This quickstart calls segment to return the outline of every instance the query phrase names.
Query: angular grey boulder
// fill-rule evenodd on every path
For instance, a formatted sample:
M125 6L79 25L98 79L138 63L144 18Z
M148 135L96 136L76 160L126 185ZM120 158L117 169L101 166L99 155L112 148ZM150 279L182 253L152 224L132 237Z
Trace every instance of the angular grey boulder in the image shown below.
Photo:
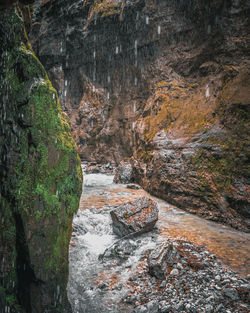
M113 223L113 230L118 236L122 237L131 234L135 233L136 234L140 234L152 230L156 223L158 219L158 209L157 205L154 201L150 199L145 197L140 198L130 202L125 203L121 205L116 209L110 212Z
M148 260L149 273L153 276L154 276L158 279L164 279L166 275L165 274L168 267L172 265L174 254L175 256L176 252L171 243L165 243L165 244L154 250L150 253Z

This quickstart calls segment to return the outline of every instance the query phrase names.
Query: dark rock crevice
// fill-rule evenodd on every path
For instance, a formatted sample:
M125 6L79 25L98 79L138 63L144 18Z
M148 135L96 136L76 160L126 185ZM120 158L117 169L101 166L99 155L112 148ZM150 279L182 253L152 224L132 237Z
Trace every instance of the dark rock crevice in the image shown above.
M36 278L35 274L30 261L30 255L23 223L21 215L15 211L14 215L16 230L16 249L17 255L16 259L17 281L17 295L19 303L26 313L32 313L31 300L31 285L35 285L38 289L42 282L42 281Z

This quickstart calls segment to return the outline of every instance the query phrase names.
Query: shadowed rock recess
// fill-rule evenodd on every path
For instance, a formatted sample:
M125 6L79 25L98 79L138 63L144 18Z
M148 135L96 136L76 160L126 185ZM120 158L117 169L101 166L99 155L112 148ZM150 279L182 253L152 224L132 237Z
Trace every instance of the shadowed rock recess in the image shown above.
M52 86L43 67L35 56L26 36L22 14L16 6L4 0L1 4L0 17L0 124L0 225L0 312L23 313L61 312L70 313L71 309L67 299L66 288L68 277L68 247L71 234L73 213L78 209L82 178L80 160L77 154L77 148L71 136L69 124L59 104L56 90ZM24 13L29 14L29 7L23 7ZM4 3L9 4L8 8L3 8ZM26 4L32 1L21 1Z
M34 49L47 70L49 76L59 93L59 97L64 110L69 115L74 137L77 142L82 160L98 162L131 162L134 174L134 180L150 192L188 211L219 222L225 223L242 230L249 231L249 81L249 34L248 30L250 7L249 1L239 0L174 0L88 1L49 0L34 2L34 19L31 34Z

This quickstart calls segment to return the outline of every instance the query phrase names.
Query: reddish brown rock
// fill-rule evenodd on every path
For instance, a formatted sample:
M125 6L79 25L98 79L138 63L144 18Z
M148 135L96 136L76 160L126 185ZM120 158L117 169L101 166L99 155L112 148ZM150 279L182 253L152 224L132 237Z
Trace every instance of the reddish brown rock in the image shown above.
M48 1L44 6L35 6L31 37L35 51L46 68L54 86L58 89L62 106L67 111L82 160L100 163L114 162L118 165L121 160L133 159L133 176L135 181L150 192L187 211L245 230L249 227L250 215L249 206L250 191L249 178L249 85L250 79L248 22L249 6L246 1L226 1L220 0L206 1L194 0L190 1L136 0L126 1L125 7L121 7L121 2L104 10L102 4L106 1L100 1L94 12L90 1L65 1Z
M135 200L121 205L116 209L110 212L113 223L113 230L118 236L122 237L133 233L140 234L152 230L156 223L158 219L158 208L156 203L150 199L145 197L140 198Z

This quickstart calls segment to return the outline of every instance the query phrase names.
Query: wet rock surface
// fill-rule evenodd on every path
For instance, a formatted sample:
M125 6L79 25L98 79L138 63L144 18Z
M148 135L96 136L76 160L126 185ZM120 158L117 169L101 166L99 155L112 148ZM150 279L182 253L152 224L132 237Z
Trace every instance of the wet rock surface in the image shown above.
M165 225L168 229L167 219L171 216L164 217L166 207L159 206L160 214L163 224L159 220L155 227L152 231L127 239L118 239L113 233L110 211L117 209L117 204L113 204L114 199L119 199L121 203L126 203L128 199L137 199L143 191L139 190L127 189L126 186L112 184L112 180L108 178L109 183L105 185L105 177L98 174L103 186L104 190L100 193L100 181L96 188L93 184L88 195L83 195L86 200L74 219L74 236L70 251L70 279L68 289L69 296L74 312L82 312L91 313L95 312L134 313L163 313L167 312L178 313L190 312L233 313L248 312L250 308L248 302L250 282L246 274L241 277L231 270L226 268L216 255L208 251L205 246L197 245L183 238L167 235L163 232ZM176 213L174 221L176 228L179 223L178 219L186 218L188 214L181 211ZM110 246L102 261L97 262L99 253L103 253L103 251ZM227 232L222 228L217 233L216 238L220 237L220 232ZM221 241L220 249L224 249L225 242ZM237 254L231 255L231 259L239 257ZM83 231L79 225L87 225ZM203 221L204 226L212 222ZM191 218L197 219L199 218L190 214ZM159 268L161 275L156 277L158 272ZM222 226L213 223L217 228ZM228 255L231 247L227 247ZM199 232L195 236L202 236ZM102 202L97 201L99 198Z
M172 266L172 262L173 256L176 252L177 251L173 251L173 246L171 242L170 244L166 244L151 252L148 258L148 266L150 274L158 279L164 279L166 274L166 271L168 267ZM169 274L173 274L172 272Z
M113 224L113 229L114 233L121 237L131 234L135 234L136 235L141 234L145 232L151 231L155 225L158 219L158 209L157 204L150 199L145 197L140 198L135 200L131 202L125 203L120 206L114 210L110 212Z
M98 164L94 162L90 162L92 163L83 164L83 168L85 173L89 174L93 174L98 173L108 174L112 175L115 171L115 165L111 163L102 164Z
M70 118L74 137L77 141L82 159L101 163L114 162L118 164L122 160L131 158L135 181L152 193L192 213L247 231L249 227L249 180L248 176L249 142L249 53L248 18L250 10L248 1L231 1L215 0L207 2L198 0L176 1L133 0L129 1L80 1L58 0L54 1L36 1L34 7L34 21L31 33L32 42L35 50L45 66L53 83L58 90L62 106Z
M198 312L248 312L249 306L242 293L240 298L238 292L245 284L249 284L249 281L245 279L240 279L233 273L222 268L221 263L216 260L216 256L211 254L203 248L194 245L183 240L171 240L170 244L173 244L178 253L173 260L172 267L167 270L167 274L165 279L156 279L148 275L148 269L146 262L141 264L141 269L129 279L134 282L130 284L130 295L136 293L136 297L132 299L133 303L136 307L133 312ZM123 301L131 301L131 296L128 295Z
M114 182L117 183L127 184L133 182L134 179L133 174L133 169L132 165L128 162L121 161L123 162L120 162L116 170L116 173L114 178Z
M39 313L60 311L70 313L71 309L67 296L66 288L68 277L68 252L73 214L77 211L81 192L82 173L76 146L70 133L70 127L60 107L56 91L49 80L46 71L35 55L28 40L21 11L16 5L0 11L0 153L0 261L1 265L0 276L0 313L8 313ZM27 4L31 1L20 1Z

